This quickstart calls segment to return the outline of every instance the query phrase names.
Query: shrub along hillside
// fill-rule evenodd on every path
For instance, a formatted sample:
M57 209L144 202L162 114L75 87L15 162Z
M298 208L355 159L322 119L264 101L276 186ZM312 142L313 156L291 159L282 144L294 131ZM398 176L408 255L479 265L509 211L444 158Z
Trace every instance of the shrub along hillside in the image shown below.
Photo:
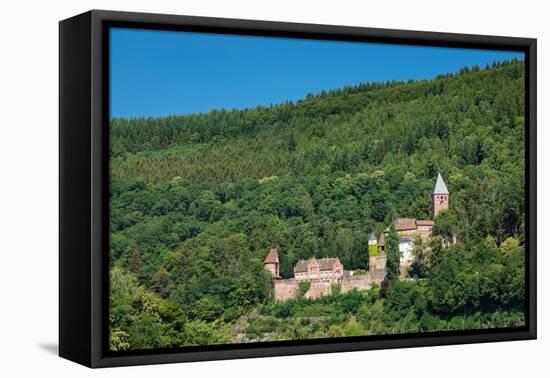
M331 320L311 322L311 337L323 337L341 332L367 334L464 327L469 328L518 324L523 321L524 159L524 62L512 61L481 69L475 67L427 81L369 83L308 96L305 100L267 107L158 118L113 119L111 123L111 182L112 348L121 349L240 341L248 326L267 330L262 337L283 338L309 337L289 334L293 327L281 329L277 319L289 317L298 323L307 314L319 318L315 308L333 307ZM395 284L395 289L383 290L383 295L358 293L359 302L347 312L340 308L349 296L336 296L320 304L303 300L282 305L270 303L270 282L261 262L271 246L279 246L282 277L292 276L292 267L299 258L339 256L346 269L367 268L369 233L379 233L397 216L427 219L431 216L430 195L438 172L442 173L451 192L451 209L437 218L435 232L441 236L456 234L461 242L453 248L429 256L416 264L414 274L427 280L422 284ZM392 330L393 311L411 321ZM381 306L385 315L376 319L366 316Z

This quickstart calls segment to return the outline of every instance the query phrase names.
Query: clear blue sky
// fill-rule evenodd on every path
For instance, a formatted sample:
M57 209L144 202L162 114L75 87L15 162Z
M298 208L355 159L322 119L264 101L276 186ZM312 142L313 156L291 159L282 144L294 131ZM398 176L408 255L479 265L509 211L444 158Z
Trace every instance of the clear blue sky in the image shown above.
M217 35L213 34L113 28L110 35L111 41L110 61L111 69L111 117L157 116L206 112L213 109L245 108L298 100L308 94L363 82L433 78L437 74L457 71L464 66L480 65L514 58L523 59L523 54L514 52L391 45L351 42L323 41L283 38Z

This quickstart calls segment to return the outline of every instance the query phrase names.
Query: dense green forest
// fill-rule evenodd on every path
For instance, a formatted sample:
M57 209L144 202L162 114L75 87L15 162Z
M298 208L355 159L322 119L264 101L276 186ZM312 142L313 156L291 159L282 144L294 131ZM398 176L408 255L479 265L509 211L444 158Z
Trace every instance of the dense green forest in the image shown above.
M425 81L370 83L309 95L303 100L265 107L156 118L116 119L111 120L111 248L110 343L113 350L210 344L518 326L524 324L524 131L524 62L515 60L482 68L475 66ZM381 232L397 217L431 218L431 193L438 171L444 176L451 193L450 209L437 216L433 239L426 246L417 240L414 247L415 260L410 273L414 279L405 281L394 279L382 287L341 295L335 287L333 295L314 300L272 301L270 277L262 264L271 247L278 246L282 277L292 277L294 264L301 258L338 256L347 270L366 269L368 264L368 235ZM438 237L457 236L458 244L444 249Z

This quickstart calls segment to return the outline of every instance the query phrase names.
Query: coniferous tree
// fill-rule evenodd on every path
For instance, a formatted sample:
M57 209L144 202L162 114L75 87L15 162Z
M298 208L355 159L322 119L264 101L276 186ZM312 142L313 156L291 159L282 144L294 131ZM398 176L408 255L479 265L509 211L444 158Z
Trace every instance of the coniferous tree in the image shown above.
M400 273L400 260L401 254L399 250L399 240L398 235L393 224L392 224L387 235L385 242L385 249L387 257L387 271L388 279L392 281L398 278Z

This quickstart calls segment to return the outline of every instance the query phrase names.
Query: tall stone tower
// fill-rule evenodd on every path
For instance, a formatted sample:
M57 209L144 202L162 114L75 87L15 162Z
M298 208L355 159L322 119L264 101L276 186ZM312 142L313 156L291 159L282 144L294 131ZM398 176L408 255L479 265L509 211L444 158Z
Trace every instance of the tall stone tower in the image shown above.
M278 252L277 248L272 248L269 252L264 261L264 266L271 274L273 278L280 278L279 271L279 263Z
M438 214L442 210L446 210L449 206L449 193L440 173L438 175L435 187L432 196L433 216L434 220Z

